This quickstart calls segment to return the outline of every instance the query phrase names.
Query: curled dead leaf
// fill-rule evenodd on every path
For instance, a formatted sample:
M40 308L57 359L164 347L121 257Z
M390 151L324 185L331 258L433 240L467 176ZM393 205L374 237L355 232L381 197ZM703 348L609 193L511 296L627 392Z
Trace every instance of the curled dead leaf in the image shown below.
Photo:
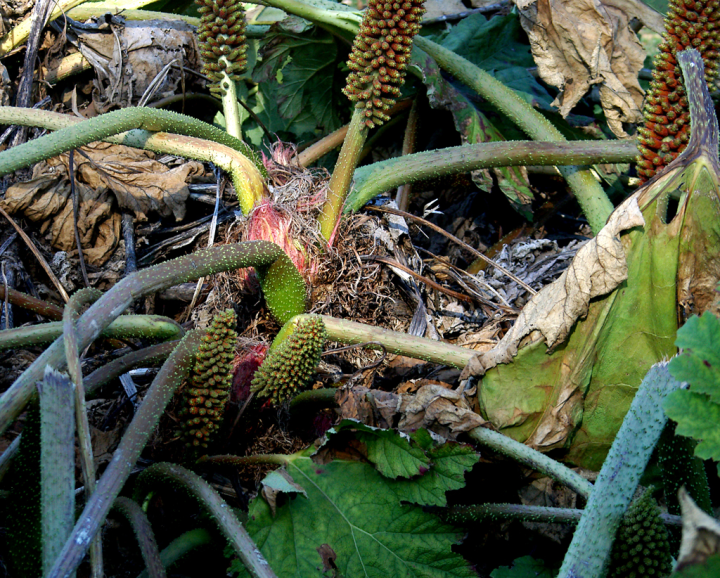
M447 438L455 438L458 434L469 431L486 423L484 419L471 409L471 405L464 393L435 384L429 384L420 388L415 395L402 395L400 407L401 418L398 427L399 431L412 431L422 428L431 430Z
M720 523L698 507L683 486L678 493L682 512L682 521L683 521L681 546L675 571L679 572L686 567L705 563L709 557L720 553Z
M514 0L521 14L521 23L529 37L533 55L542 79L563 91L553 103L565 117L593 85L598 84L601 103L611 130L619 137L627 137L621 123L636 123L642 120L643 91L638 82L638 74L643 65L645 53L635 33L628 23L636 15L625 11L631 0L622 3L599 0Z

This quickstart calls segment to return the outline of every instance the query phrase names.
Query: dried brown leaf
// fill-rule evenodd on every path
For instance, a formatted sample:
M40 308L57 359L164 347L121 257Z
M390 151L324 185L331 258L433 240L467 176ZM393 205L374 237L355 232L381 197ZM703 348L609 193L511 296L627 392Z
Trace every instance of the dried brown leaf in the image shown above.
M95 142L74 155L77 170L76 189L79 198L78 227L85 257L93 265L102 265L111 256L118 244L120 232L120 217L115 205L134 212L138 220L146 220L151 212L182 219L185 213L185 202L189 194L185 180L191 175L203 174L203 166L193 160L171 169L151 158L153 154L122 146ZM31 181L16 184L8 188L1 206L11 214L21 213L34 222L41 223L41 233L47 233L54 248L70 252L76 248L72 199L70 193L68 155L61 155L35 165Z
M401 395L400 411L402 415L398 428L401 431L412 431L422 428L429 429L447 438L454 438L460 433L469 431L486 423L481 416L473 411L470 403L462 392L446 388L441 385L429 384L420 388L415 395Z
M101 113L119 105L123 108L137 104L156 78L158 83L150 89L157 96L168 96L174 94L184 80L183 65L194 70L197 63L197 51L193 27L183 21L171 21L153 20L125 23L122 17L114 16L110 23L92 31L84 31L78 35L80 51L92 65L96 74L93 102L97 111Z
M635 33L629 26L629 21L638 14L626 12L633 4L630 0L624 2L599 0L514 0L521 13L521 22L530 39L532 52L542 80L563 91L553 103L565 117L593 85L598 84L601 102L610 128L618 137L627 137L621 123L638 123L642 118L643 91L638 82L638 74L643 65L645 53Z

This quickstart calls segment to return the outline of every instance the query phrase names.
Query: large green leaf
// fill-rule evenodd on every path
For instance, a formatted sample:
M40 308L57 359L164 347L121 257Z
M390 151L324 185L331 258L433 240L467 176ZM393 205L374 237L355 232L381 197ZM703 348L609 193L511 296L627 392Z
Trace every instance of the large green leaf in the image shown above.
M464 486L464 475L478 460L477 454L469 447L453 443L437 444L424 429L415 432L410 440L394 431L374 429L357 422L346 420L329 431L324 444L317 451L314 447L288 457L281 476L282 485L274 484L276 490L289 483L293 493L272 496L272 505L260 496L251 503L247 529L270 563L279 578L327 576L332 568L334 575L349 577L469 577L475 575L462 558L450 549L461 537L457 530L425 511L418 505L446 505L445 491ZM405 473L415 471L415 477L390 479L379 473L383 470L395 478L397 471L387 462L396 458L405 464L401 469ZM236 560L231 567L245 576L241 563ZM351 456L357 460L331 459L338 455Z
M398 578L424 576L429 577L468 577L474 575L460 555L453 553L451 547L460 539L460 534L417 506L403 504L384 478L370 464L339 460L323 465L315 464L310 456L298 454L290 458L286 472L307 492L307 498L298 496L285 502L273 518L269 505L260 497L251 503L247 529L279 578L324 576L323 557L332 556L338 573L346 577ZM236 560L233 569L242 571L241 564Z

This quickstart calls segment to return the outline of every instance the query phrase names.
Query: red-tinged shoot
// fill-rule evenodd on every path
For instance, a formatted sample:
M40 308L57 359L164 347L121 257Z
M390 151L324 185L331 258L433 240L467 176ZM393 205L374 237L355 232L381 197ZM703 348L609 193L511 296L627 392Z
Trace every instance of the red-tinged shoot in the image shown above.
M234 310L229 309L216 315L206 333L202 338L190 381L183 390L183 407L178 415L183 422L183 435L187 446L206 448L212 435L219 429L229 396L232 377L231 373L237 336L234 328L237 322Z
M425 11L423 7L424 0L411 0L390 2L382 0L370 0L358 33L355 38L348 64L351 72L348 76L346 87L343 91L356 106L364 111L365 125L369 128L374 128L389 120L388 110L395 104L406 75L405 71L410 58L413 38L420 29L420 22Z
M644 108L645 125L638 130L640 155L637 164L637 173L644 183L669 164L685 149L690 135L690 119L688 102L682 82L682 75L676 57L677 53L687 48L695 48L701 53L705 67L706 80L710 86L718 71L718 30L720 26L720 2L716 0L670 0L665 23L665 31L655 62L655 68Z
M268 349L268 345L259 343L235 358L233 372L231 392L231 401L235 403L242 403L249 398L252 379L254 378L255 373L262 364L267 354Z

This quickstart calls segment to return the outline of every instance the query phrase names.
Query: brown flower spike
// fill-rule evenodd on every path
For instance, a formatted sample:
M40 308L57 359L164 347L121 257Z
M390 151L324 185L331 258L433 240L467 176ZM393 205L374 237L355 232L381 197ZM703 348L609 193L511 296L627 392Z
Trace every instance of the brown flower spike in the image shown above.
M236 322L236 315L231 308L216 315L201 342L189 384L183 391L183 408L178 415L183 421L183 434L188 446L207 447L210 436L219 428L229 395L232 377L231 373L237 335L234 329Z
M200 46L200 54L203 60L203 67L202 71L213 83L210 87L211 92L220 92L220 82L225 71L231 80L239 80L239 75L246 67L247 63L246 52L247 48L245 33L245 16L241 3L237 0L195 0L199 6L198 10L201 15L201 22L198 28L198 38Z
M343 92L352 102L357 102L356 108L364 109L366 127L371 128L381 125L389 119L387 112L395 103L395 97L400 96L400 87L404 84L405 70L410 57L413 38L420 29L420 22L425 11L423 7L424 0L389 1L379 0L370 0L358 33L355 38L348 65L351 71L347 79L347 84Z
M671 162L685 149L689 136L689 108L682 81L681 71L676 59L676 53L690 47L697 49L703 57L707 83L711 84L718 72L718 30L720 26L720 2L716 0L670 0L665 22L666 31L655 60L655 68L644 108L645 126L638 129L640 154L637 164L638 175L644 183Z

